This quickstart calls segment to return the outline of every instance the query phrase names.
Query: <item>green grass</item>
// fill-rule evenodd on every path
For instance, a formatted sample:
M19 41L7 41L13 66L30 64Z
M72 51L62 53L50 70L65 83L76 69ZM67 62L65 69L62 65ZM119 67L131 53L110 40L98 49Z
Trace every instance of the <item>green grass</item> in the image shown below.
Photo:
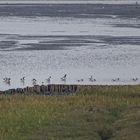
M0 140L58 140L116 140L139 140L140 136L139 129L140 131L140 86L96 86L93 88L84 88L80 91L74 96L61 96L57 97L35 96L21 96L17 95L11 96L0 96Z

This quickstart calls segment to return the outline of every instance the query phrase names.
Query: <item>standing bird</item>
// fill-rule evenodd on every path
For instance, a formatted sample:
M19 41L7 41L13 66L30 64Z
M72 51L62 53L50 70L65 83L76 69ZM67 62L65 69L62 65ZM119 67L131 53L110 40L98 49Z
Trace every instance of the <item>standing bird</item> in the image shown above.
M47 83L50 83L51 81L51 76L48 76L50 77L46 79Z
M25 77L23 77L19 80L22 82L25 82Z
M94 77L91 75L91 77L89 79L90 82L95 82L97 80L92 78Z
M3 81L6 82L7 81L7 77L3 78Z
M119 81L121 79L119 78L115 78L117 79L112 79L113 82Z
M77 82L83 82L84 81L83 77L82 79L78 79Z
M20 80L23 85L25 84L25 77L22 77Z
M62 81L66 81L67 74L65 74L61 79Z
M138 78L134 78L131 80L135 81L138 81Z
M36 79L32 79L32 84L35 85L37 84L37 80Z
M7 84L10 85L11 83L11 78L8 78L7 80Z
M9 85L11 84L11 78L4 77L6 78L3 79L6 84Z
M119 78L115 79L118 81L121 79Z

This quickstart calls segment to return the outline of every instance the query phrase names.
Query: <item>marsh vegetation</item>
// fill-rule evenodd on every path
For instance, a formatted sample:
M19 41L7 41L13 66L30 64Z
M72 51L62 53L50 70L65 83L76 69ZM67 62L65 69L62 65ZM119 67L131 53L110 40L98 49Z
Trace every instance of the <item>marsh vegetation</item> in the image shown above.
M32 140L86 140L125 140L123 139L132 140L139 140L140 136L139 129L140 131L140 86L94 86L94 88L89 88L87 87L82 89L73 96L21 96L17 95L9 96L0 96L0 111L1 109L0 118L0 139L5 140L16 140L14 139L25 140L29 139Z

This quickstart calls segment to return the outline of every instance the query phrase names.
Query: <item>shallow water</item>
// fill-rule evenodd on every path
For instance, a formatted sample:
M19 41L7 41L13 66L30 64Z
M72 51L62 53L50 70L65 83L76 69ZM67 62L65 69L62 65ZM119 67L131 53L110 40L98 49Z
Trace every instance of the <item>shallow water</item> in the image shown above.
M48 3L46 4L51 3L58 4L58 3L62 4L61 3L69 4L74 3L78 3L82 4L81 3L85 4L87 3L94 4L98 3L103 4L103 3L108 4L113 4L111 3L116 4L133 4L137 1L131 0L85 0L87 1L83 0L23 0L25 1L21 0L1 0L0 3L18 3L22 4L26 3L30 4L31 2L31 4L36 3Z
M140 79L136 81L131 80L136 77L140 78L140 27L139 29L140 21L139 16L136 16L135 12L140 12L140 10L135 11L134 5L130 8L134 9L134 16L132 15L126 14L122 16L121 14L117 15L116 12L111 15L107 12L106 14L97 14L91 13L87 10L89 5L85 5L85 12L82 8L82 14L75 12L69 15L68 13L66 5L55 5L56 9L56 11L60 10L60 14L55 15L51 9L47 15L42 15L46 12L39 10L49 6L53 7L54 5L49 5L30 5L31 10L35 6L37 11L31 15L26 14L24 17L21 9L21 14L17 15L16 12L11 12L11 10L19 7L23 7L23 5L12 5L8 8L2 5L0 7L0 73L0 90L4 90L10 88L22 87L32 85L32 79L36 78L38 84L48 84L46 80L51 74L52 78L51 83L80 84L136 84L140 83ZM3 82L3 77L10 77L11 81L10 85ZM59 80L65 74L67 74L67 78L66 82ZM88 78L92 75L96 80L96 82L90 82ZM25 83L20 82L20 78L24 76L26 77ZM24 4L24 9L28 11L29 6ZM121 80L113 82L112 79L115 79L119 77ZM84 79L84 81L78 82L79 79ZM69 5L69 7L73 7L73 5ZM107 5L102 5L106 8Z

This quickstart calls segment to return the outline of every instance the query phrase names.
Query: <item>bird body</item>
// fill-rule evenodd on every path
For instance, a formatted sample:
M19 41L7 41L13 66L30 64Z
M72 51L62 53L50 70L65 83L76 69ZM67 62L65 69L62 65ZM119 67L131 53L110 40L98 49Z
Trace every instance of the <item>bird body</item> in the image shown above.
M112 79L113 82L119 81L121 79L119 78L115 78L117 79Z
M91 74L91 77L89 79L90 82L95 82L96 80L96 78L95 80Z
M50 83L51 79L51 75L50 77L46 79L47 83Z
M25 80L25 77L23 77L19 80L22 82L26 81Z
M11 81L11 78L9 78L5 77L4 79L3 77L4 82L9 85L10 85Z
M36 79L32 79L32 81L38 81Z
M61 79L62 81L66 81L67 74L65 74Z
M83 82L84 81L83 77L82 79L77 80L77 82Z
M32 84L35 85L37 84L37 80L36 79L32 79Z
M138 80L138 78L134 78L131 80L136 81Z

